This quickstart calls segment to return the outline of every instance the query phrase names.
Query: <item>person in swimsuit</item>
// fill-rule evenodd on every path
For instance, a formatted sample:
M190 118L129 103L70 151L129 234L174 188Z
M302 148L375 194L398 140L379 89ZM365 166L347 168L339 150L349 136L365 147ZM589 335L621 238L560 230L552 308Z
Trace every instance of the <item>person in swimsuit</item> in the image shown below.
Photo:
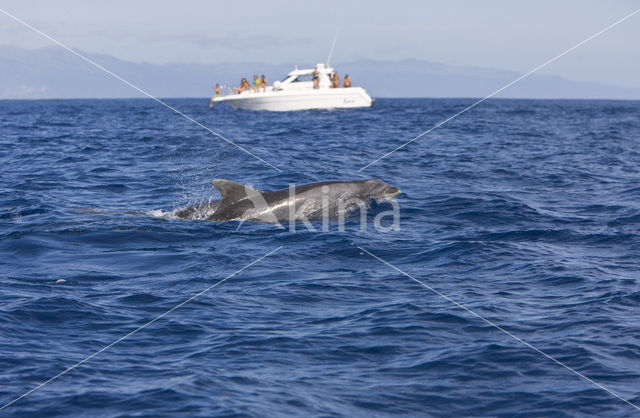
M253 84L253 89L255 92L259 92L260 84L260 80L257 75L254 75Z
M320 74L318 70L317 71L317 66L314 67L313 75L312 80L313 78L313 83L314 89L318 89L319 88L320 76L319 78Z
M345 76L343 82L343 87L346 88L350 88L351 86L351 80L348 74L345 74Z
M262 75L260 81L260 85L264 93L265 91L266 93L267 83L268 85L265 75Z
M217 82L214 88L215 94L211 99L211 101L209 107L212 107L214 102L214 98L222 96L221 95L221 89L219 84Z
M235 94L239 94L248 89L248 81L245 79L247 78L242 78L240 85L241 86L235 89Z
M332 79L332 83L331 88L339 88L340 86L340 79L336 71L335 73L334 71Z

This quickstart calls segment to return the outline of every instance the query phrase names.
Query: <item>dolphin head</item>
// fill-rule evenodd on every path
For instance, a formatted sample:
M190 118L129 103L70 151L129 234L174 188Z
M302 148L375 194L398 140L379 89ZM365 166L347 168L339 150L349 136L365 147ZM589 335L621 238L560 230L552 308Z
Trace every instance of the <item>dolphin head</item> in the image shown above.
M366 194L374 199L387 200L391 199L401 194L401 190L397 187L390 186L389 184L383 181L374 179L370 179L363 182L366 189Z

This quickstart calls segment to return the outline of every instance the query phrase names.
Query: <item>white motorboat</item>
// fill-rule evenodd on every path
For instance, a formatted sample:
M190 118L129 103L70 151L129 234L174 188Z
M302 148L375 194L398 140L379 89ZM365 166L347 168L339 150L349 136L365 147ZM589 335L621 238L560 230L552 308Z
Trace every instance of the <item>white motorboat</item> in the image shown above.
M371 107L372 99L363 87L352 87L346 88L342 87L332 88L331 78L335 70L323 64L318 64L315 69L293 69L283 81L277 81L265 89L261 87L257 90L249 89L237 94L231 94L212 98L214 102L226 102L234 109L280 111L287 111L311 109L351 108L364 107ZM320 81L314 89L314 70L316 70Z

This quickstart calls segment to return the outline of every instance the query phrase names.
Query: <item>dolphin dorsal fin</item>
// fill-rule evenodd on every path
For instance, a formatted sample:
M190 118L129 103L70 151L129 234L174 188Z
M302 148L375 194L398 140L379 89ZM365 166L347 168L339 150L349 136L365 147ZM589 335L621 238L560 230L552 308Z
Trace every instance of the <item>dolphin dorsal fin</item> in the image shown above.
M241 200L248 197L248 193L254 192L259 194L260 192L248 186L239 183L234 181L222 179L214 179L212 183L219 191L222 197L222 200L231 201L236 201Z

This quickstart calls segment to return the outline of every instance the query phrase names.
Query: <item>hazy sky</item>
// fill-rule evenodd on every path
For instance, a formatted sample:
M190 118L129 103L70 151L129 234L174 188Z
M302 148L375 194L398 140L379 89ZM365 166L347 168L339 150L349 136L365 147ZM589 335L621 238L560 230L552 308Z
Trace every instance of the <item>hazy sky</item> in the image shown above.
M526 72L640 7L638 0L597 1L575 0L400 1L271 1L99 1L48 1L0 0L0 7L30 23L66 44L89 52L103 53L138 62L231 62L256 61L276 63L291 62L307 65L325 61L336 29L341 28L332 63L363 58L391 60L414 59L434 61L450 64L498 68ZM541 73L560 75L570 79L640 87L640 13L544 69ZM31 48L52 45L46 40L0 13L0 43Z

